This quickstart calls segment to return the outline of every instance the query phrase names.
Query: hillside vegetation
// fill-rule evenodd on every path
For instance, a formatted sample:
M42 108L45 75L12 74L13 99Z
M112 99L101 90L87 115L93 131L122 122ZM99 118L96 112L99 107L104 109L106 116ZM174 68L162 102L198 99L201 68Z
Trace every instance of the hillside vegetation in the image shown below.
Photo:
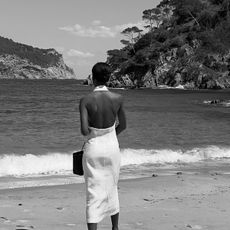
M0 36L0 55L5 54L16 55L21 58L29 60L32 63L38 65L42 67L47 67L57 65L58 61L61 56L58 52L53 49L43 49L35 48L31 46L14 42L13 40L6 38Z
M55 49L42 49L15 42L13 40L6 38L0 36L0 78L13 79L17 78L24 79L63 79L76 78L73 70L64 63L62 55L58 53Z
M136 27L126 28L122 33L126 39L122 40L123 48L108 51L108 55L107 62L113 67L113 75L110 82L110 86L118 87L123 86L138 87L142 86L147 87L156 87L160 85L165 85L174 87L182 85L186 88L207 88L214 89L230 87L230 0L163 0L156 8L144 10L142 18L146 24L144 31Z

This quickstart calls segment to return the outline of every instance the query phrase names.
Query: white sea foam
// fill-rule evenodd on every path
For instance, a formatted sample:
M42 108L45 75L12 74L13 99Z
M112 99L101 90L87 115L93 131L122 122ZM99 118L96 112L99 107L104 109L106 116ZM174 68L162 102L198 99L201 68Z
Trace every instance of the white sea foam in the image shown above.
M185 89L184 86L179 84L178 86L173 87L165 85L158 85L158 88L161 89L180 89L184 90Z
M33 175L58 174L62 174L71 169L72 165L72 159L70 154L54 153L49 153L51 154L41 155L34 155L30 154L20 155L3 155L0 159L0 176L14 176Z
M72 173L72 153L51 153L44 155L34 155L30 154L22 155L2 155L0 158L0 177L7 176L30 176L55 175L64 175ZM227 148L215 146L210 146L205 148L194 148L186 151L165 149L161 150L129 149L123 149L121 153L122 155L122 160L121 165L124 167L128 165L155 164L174 164L182 162L187 163L191 163L200 161L204 160L213 159L230 158L230 148Z
M147 163L154 164L164 164L171 163L169 164L181 162L188 163L196 162L209 159L213 159L230 158L230 148L226 148L215 146L208 146L210 147L202 148L194 148L190 150L185 151L179 150L172 150L168 149L158 150L147 150L141 149L137 150L133 149L123 149L122 164L123 166L133 164L143 164Z
M209 104L220 105L224 107L230 107L230 100L220 100L216 99L218 100L204 100L203 103L205 104Z

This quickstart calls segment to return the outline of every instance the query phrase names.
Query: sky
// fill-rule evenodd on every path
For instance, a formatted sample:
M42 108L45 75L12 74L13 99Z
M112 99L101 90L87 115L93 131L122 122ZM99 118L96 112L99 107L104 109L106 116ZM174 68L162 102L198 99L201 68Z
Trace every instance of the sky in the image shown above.
M0 0L0 36L6 37L12 39L16 42L34 46L40 48L53 48L62 53L65 63L74 69L77 78L82 79L87 78L91 71L93 65L97 62L102 61L106 61L108 50L122 48L120 40L125 38L119 33L125 28L136 25L140 28L143 26L142 13L145 9L150 9L155 7L161 0Z

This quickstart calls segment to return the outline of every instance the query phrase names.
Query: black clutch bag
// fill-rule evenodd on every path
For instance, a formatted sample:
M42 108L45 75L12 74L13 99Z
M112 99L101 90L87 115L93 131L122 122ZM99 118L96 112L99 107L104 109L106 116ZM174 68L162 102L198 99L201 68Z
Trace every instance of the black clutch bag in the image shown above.
M82 160L83 154L83 150L76 152L73 153L73 172L74 174L82 176L84 174Z

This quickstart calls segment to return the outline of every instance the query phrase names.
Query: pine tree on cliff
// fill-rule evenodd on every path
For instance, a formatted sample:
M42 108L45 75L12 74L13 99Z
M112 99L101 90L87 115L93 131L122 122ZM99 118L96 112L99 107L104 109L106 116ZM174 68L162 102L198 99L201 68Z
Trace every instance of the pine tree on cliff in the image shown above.
M177 50L176 59L172 64L172 67L176 65L180 68L181 64L188 65L196 66L198 73L200 66L210 73L214 76L220 76L221 71L229 67L219 66L228 64L214 65L210 57L226 55L230 50L230 0L162 0L156 8L144 10L142 18L146 24L147 32L140 35L136 41L132 43L132 47L130 50L130 41L120 40L124 46L122 49L114 51L108 51L108 63L115 67L116 65L116 74L118 77L124 74L130 75L134 80L143 77L149 69L153 73L162 63L160 58L175 49ZM186 57L186 47L191 47L193 51L192 57ZM197 75L190 75L189 71L187 75L184 79L185 82L193 79ZM170 70L167 77L173 78L173 71ZM196 87L206 87L207 84L204 81L203 85Z

